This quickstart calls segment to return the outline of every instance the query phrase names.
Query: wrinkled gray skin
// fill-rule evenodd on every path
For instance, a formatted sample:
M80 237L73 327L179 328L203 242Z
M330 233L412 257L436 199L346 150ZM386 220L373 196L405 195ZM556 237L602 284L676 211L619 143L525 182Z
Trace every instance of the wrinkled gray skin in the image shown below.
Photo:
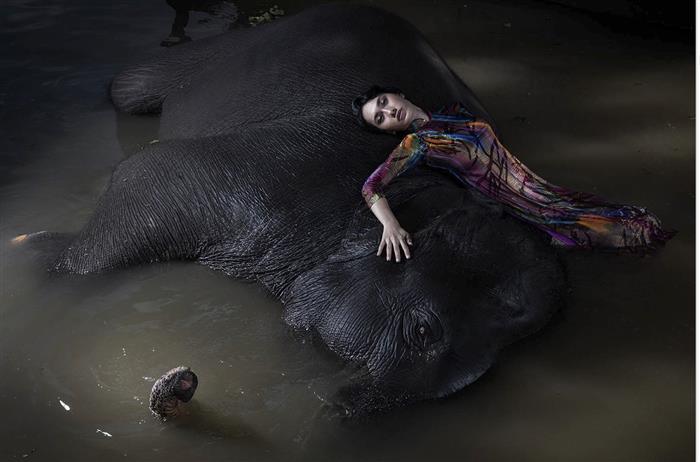
M180 403L187 403L192 399L198 385L198 379L195 373L189 367L183 366L179 366L170 370L156 381L152 388L149 401L149 408L153 415L164 420L177 417L181 412L181 407Z
M134 114L162 112L159 141L119 164L90 221L54 263L54 270L84 274L165 260L191 260L238 278L258 281L283 303L286 323L317 334L334 353L358 366L358 377L335 397L347 413L371 411L414 400L446 396L464 387L486 371L500 348L541 328L560 305L564 286L562 269L545 235L504 214L500 206L457 183L448 173L421 166L393 181L387 191L388 200L402 225L414 235L413 258L398 264L375 256L382 228L363 203L360 193L363 182L399 141L396 137L365 132L354 123L350 108L352 98L372 84L399 86L417 105L430 110L459 99L476 115L492 120L471 93L411 24L382 10L364 6L327 5L254 29L232 32L167 50L165 57L124 71L111 83L112 100L118 109Z

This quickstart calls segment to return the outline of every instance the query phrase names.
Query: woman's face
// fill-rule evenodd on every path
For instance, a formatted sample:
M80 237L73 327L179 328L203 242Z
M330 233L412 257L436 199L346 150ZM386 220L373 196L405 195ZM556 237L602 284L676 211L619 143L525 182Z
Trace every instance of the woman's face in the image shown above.
M367 123L374 126L379 129L390 132L404 131L408 129L412 121L417 118L423 116L423 111L405 98L403 94L387 93L381 93L375 97L369 100L362 106L362 116Z

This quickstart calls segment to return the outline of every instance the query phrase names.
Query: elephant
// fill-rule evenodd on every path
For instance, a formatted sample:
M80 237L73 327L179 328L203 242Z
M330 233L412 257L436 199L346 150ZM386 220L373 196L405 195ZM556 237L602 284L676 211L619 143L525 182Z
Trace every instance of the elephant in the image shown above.
M50 267L55 272L86 274L169 260L191 260L233 277L260 283L283 305L283 320L294 329L311 335L358 371L332 400L347 415L359 415L427 399L446 397L478 379L494 362L500 349L541 329L564 303L566 279L560 256L543 233L505 213L503 206L461 185L447 173L420 164L391 183L385 193L402 225L414 235L413 258L397 264L375 256L382 228L359 194L364 180L398 143L397 137L368 132L355 124L350 108L352 98L373 84L398 86L419 106L429 108L459 101L495 128L495 123L473 93L410 23L386 11L372 6L333 4L315 7L257 28L237 30L163 50L165 54L117 74L109 89L115 108L130 114L160 114L159 138L118 164L88 223L64 245Z

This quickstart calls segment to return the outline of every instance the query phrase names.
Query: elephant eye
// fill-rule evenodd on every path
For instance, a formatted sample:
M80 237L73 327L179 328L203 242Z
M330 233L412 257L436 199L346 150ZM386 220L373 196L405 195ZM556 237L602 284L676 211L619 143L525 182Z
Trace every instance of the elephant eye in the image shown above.
M415 337L414 344L416 344L422 348L426 348L437 339L432 339L432 333L429 324L427 324L425 320L421 320L415 328Z
M408 343L421 350L427 349L431 345L441 339L443 334L440 322L435 314L432 310L421 308L409 310L404 316L403 323L404 340Z

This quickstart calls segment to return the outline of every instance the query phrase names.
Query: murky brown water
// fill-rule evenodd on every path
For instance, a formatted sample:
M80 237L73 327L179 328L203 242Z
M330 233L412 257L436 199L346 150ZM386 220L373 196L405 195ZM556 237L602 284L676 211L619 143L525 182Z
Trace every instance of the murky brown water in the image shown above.
M48 2L10 0L1 17L0 148L0 394L4 417L0 422L0 460L506 460L529 461L564 460L690 460L693 454L694 412L695 89L692 47L681 42L604 26L582 14L564 8L489 2L376 2L414 22L484 102L498 123L506 145L536 171L553 182L606 196L617 201L646 205L679 233L658 255L643 258L575 253L566 258L574 291L567 306L541 334L510 347L486 375L456 396L397 410L357 426L317 421L316 413L323 401L343 379L342 364L296 336L282 323L280 305L257 286L235 281L194 264L156 265L87 278L53 277L40 272L35 262L6 245L11 236L34 230L76 230L87 220L115 164L138 145L156 137L157 119L116 115L105 94L111 76L146 52L157 50L174 17L166 2ZM178 363L191 364L200 376L195 418L173 425L161 425L149 416L146 399L154 378ZM223 24L193 12L187 31L195 40L221 31ZM277 1L289 14L315 3ZM240 3L249 10L271 6L261 1Z

